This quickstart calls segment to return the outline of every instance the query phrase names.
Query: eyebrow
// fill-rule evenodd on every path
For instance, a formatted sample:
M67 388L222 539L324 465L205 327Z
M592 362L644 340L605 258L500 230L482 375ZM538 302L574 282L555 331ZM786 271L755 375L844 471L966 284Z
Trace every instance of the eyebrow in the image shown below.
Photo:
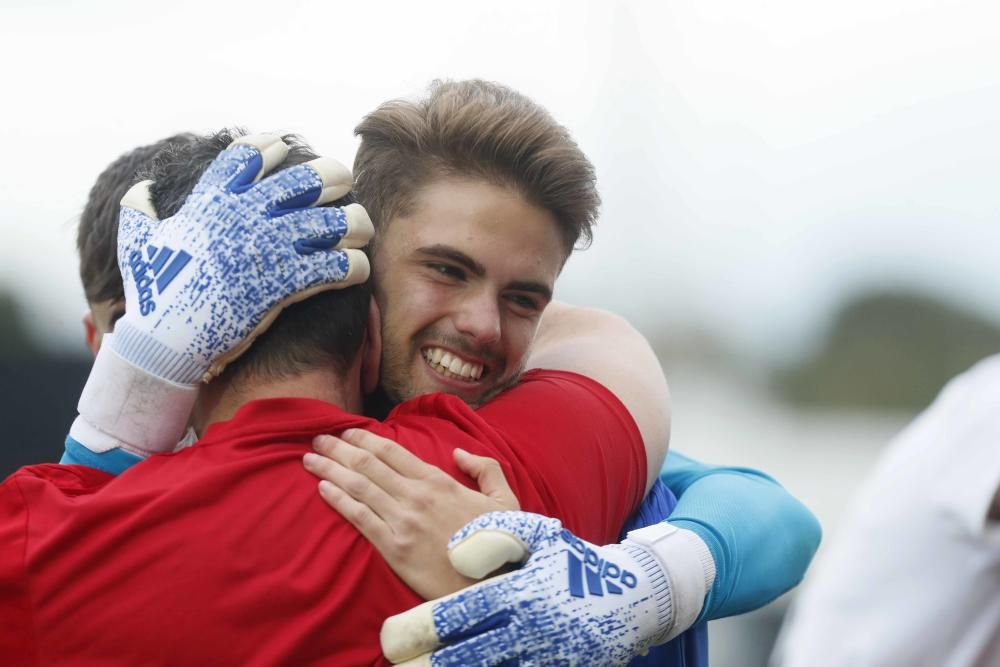
M449 260L460 265L477 277L483 277L486 273L486 269L482 264L458 249L445 244L437 244L418 248L416 252L426 256ZM536 281L514 281L507 285L507 289L535 293L550 302L553 290L544 284Z

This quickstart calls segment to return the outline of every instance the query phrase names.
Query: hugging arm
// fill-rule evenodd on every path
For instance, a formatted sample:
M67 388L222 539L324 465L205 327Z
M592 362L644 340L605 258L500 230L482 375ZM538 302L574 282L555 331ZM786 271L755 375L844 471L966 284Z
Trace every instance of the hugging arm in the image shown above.
M666 380L657 358L645 338L621 317L609 312L554 302L547 307L542 319L527 362L527 369L540 368L575 372L590 378L603 385L623 403L637 425L645 446L647 462L647 491L655 481L668 448L670 425L670 398Z
M697 621L712 620L747 612L763 606L800 583L819 545L822 533L820 524L812 513L770 476L750 468L710 465L698 462L676 451L670 451L660 477L679 500L667 523L694 532L707 544L716 566L716 575Z
M653 622L633 636L604 637L606 653L596 653L617 663L678 634L695 623L760 607L799 582L819 542L819 526L812 514L771 478L751 469L704 465L678 454L669 455L663 478L681 500L669 521L638 532L607 553L612 560L629 552L654 556L642 561L656 563L654 575L636 581L645 598L655 597L655 579L668 581L674 604L669 630ZM588 620L609 613L609 609L575 606L576 597L560 597L559 591L527 601L520 594L531 581L568 580L571 575L566 562L548 557L540 561L530 561L542 548L522 540L525 548L501 547L501 559L529 561L518 577L493 581L474 594L488 600L495 613L514 613L521 618L518 628L551 628L553 619L574 619L553 632L521 636L496 646L504 658L530 659L559 653L580 658L579 628L588 627ZM597 336L597 331L625 331L627 336L637 335L613 315L560 306L539 333L539 343L529 365L602 375L602 383L627 397L629 376L607 361L607 349L619 349ZM466 614L463 623L474 627L478 618L463 605L469 596L438 600L388 623L383 634L385 654L400 660L426 651L442 664L457 664L480 646L442 622L443 617ZM427 512L420 522L415 511L398 533L371 540L384 555L394 548L391 543L405 534L407 542L443 544L448 527ZM536 526L537 519L475 524L477 531L502 532L507 525ZM628 398L625 402L632 414L655 407ZM353 480L352 489L362 489L369 480L363 472ZM572 346L559 350L560 335L573 339ZM441 493L448 484L469 491L449 478L441 478ZM471 519L478 509L465 503L465 518ZM656 393L657 379L641 379ZM602 320L595 325L588 323L588 313ZM351 468L350 457L341 450L340 457ZM587 349L602 358L588 360ZM395 486L406 486L405 480L396 480ZM392 557L386 559L400 573ZM383 452L393 446L383 442Z
M706 563L707 568L673 573L676 578L694 578L701 575L711 582L696 622L725 617L759 608L800 583L821 539L821 528L813 514L770 476L749 468L705 465L672 450L667 457L661 478L679 500L667 523L696 535L701 540L689 542L700 549L689 561ZM626 404L644 435L648 455L654 457L665 450L669 431L668 397L658 361L640 335L627 333L632 327L613 314L552 303L544 318L528 366L570 369L600 381ZM601 336L620 330L619 339L636 348L644 360L641 366L625 362L616 354L620 349ZM662 450L650 445L650 438L661 437ZM707 546L712 564L707 564L701 545Z
M319 494L376 547L396 574L424 599L432 599L458 590L476 581L457 573L446 557L447 544L452 535L474 517L488 512L519 509L518 501L505 479L499 463L492 459L475 455L457 448L453 455L458 468L477 483L481 493L463 486L442 470L425 462L392 440L358 429L351 429L338 436L315 437L313 445L317 453L304 456L305 469L321 478Z

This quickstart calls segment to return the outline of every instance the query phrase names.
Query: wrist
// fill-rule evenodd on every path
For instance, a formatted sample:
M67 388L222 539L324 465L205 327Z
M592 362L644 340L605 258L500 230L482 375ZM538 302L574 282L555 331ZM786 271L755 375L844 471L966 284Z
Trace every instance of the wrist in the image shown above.
M121 448L143 457L156 453L172 451L184 435L197 393L197 386L177 384L151 374L119 355L115 349L116 332L106 335L78 404L79 415L71 430L71 436L93 452L98 453Z
M667 595L671 608L670 618L661 628L659 634L652 638L651 645L657 645L667 642L691 627L700 614L715 578L715 563L705 542L694 532L663 522L629 532L622 544L642 549L655 562L666 581Z

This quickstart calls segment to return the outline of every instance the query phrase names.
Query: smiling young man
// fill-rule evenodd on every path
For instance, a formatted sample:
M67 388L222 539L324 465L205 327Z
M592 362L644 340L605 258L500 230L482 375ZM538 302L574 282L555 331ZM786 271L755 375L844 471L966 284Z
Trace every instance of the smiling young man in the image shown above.
M383 394L378 413L403 398L443 390L478 405L516 381L558 273L578 239L587 239L598 207L593 168L567 134L543 109L510 89L481 81L435 84L425 100L389 102L368 116L357 128L362 140L355 166L357 197L365 204L381 233L373 254L377 297L383 313ZM818 527L808 512L770 479L753 471L682 464L677 487L686 492L675 524L698 535L719 573L707 598L696 600L688 619L717 617L761 605L798 581L818 543ZM647 447L646 487L654 482L667 441L667 430L644 429L645 417L634 413ZM621 381L608 388L627 404L646 389L630 379L634 369L623 368L617 354L600 362L617 371ZM617 328L617 317L578 309L572 321L577 330L598 339L604 323ZM745 560L741 556L764 542L782 546L773 557ZM526 466L551 452L540 442L536 452L523 454ZM522 405L524 420L544 418L533 404ZM114 423L103 432L112 440L120 437ZM589 510L605 517L609 509L597 503ZM153 421L170 417L161 410L146 416ZM173 443L163 438L154 446L172 450ZM650 409L665 416L665 401ZM145 428L142 435L175 431ZM704 580L707 576L700 566L691 574ZM643 372L659 368L652 357ZM571 346L560 353L572 358ZM720 512L720 497L729 501Z
M383 367L380 388L388 406L414 396L439 391L456 394L476 406L516 381L563 264L579 241L589 241L600 203L593 166L570 136L543 108L510 88L484 81L434 82L427 97L418 101L396 100L385 103L364 118L355 130L361 140L354 166L356 197L365 203L378 232L372 248L376 295L383 314Z
M543 311L548 304L566 252L551 212L529 203L508 187L450 176L420 188L406 214L395 217L384 232L375 261L377 298L385 314L383 332L386 348L383 359L382 388L393 402L425 393L447 392L478 406L518 379Z
M195 393L196 422L205 437L191 448L154 457L115 476L86 466L44 465L21 469L0 485L0 561L0 654L15 664L372 664L380 661L378 630L383 619L421 601L350 525L322 504L300 463L314 435L359 426L408 443L422 457L457 475L451 452L456 445L506 461L524 505L559 516L576 532L603 541L611 540L646 488L645 453L640 431L659 432L666 387L658 373L650 371L654 357L634 330L605 321L600 332L639 368L643 392L624 402L611 393L624 373L601 365L596 340L579 341L589 350L564 366L554 357L511 390L475 411L455 396L428 395L402 405L384 424L352 413L361 407L362 390L376 381L380 337L365 324L378 318L365 289L363 256L342 244L365 242L367 224L359 209L309 209L316 198L330 200L329 166L314 160L256 181L279 143L276 137L247 137L234 142L208 169L180 211L161 223L149 218L154 211L172 212L169 175L192 180L228 138L210 137L190 155L181 151L159 182L134 188L123 205L120 258L185 252L189 258L170 283L151 294L156 309L142 312L142 269L125 277L126 313L99 351L96 378L109 363L141 368L149 381L177 368L212 361L201 356L225 328L236 328L235 345L259 325L256 315L274 310L256 300L267 293L287 306L248 351ZM595 496L604 511L591 512L574 488L581 479L603 489ZM524 405L546 405L545 419L524 419ZM305 299L289 305L280 287L290 284ZM582 456L571 471L564 464L565 446ZM646 603L644 624L657 623L656 604ZM564 445L536 453L536 439ZM233 308L246 295L251 314Z

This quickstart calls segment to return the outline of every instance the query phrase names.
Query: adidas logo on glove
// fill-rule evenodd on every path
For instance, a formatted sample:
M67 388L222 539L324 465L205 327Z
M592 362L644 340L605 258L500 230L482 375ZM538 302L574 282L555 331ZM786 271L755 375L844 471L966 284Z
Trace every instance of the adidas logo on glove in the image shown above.
M137 250L132 252L129 258L129 264L139 297L140 312L143 317L155 311L156 304L153 300L155 286L156 294L161 294L170 284L191 259L191 255L181 249L175 256L175 251L167 247L158 248L151 245L147 249L148 260L144 259L141 253Z
M603 596L605 586L609 594L622 595L622 587L635 588L638 583L635 575L613 563L601 558L581 540L564 528L559 535L573 549L568 551L569 589L571 595L575 597L585 597L587 593L594 596ZM586 593L583 587L586 580Z

